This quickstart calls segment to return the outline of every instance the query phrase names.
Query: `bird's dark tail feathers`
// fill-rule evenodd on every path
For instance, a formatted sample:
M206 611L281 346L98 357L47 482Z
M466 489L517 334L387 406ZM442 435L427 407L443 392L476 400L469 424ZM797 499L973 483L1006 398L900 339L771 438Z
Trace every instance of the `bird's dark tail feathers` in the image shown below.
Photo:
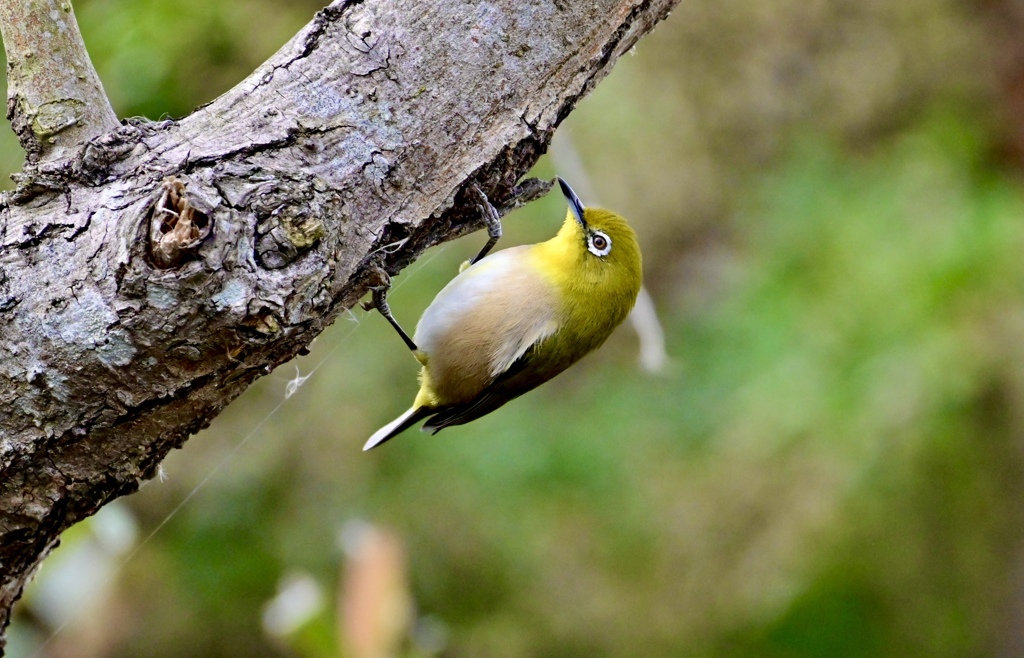
M434 412L430 409L426 407L415 407L408 410L397 418L374 433L364 445L363 451L367 451L380 445L413 425Z

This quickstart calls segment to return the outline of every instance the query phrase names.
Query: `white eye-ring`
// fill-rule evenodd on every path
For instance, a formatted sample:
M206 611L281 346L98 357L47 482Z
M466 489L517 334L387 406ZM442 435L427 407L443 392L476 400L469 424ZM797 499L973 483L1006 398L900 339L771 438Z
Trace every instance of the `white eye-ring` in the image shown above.
M593 254L599 257L607 256L610 252L612 247L612 242L610 237L606 234L597 230L593 230L588 236L588 250Z

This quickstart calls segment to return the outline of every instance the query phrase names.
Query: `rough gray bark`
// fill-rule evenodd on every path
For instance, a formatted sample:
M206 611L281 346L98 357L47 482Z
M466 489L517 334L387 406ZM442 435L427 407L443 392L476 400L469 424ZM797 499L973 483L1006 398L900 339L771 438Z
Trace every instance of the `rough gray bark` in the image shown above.
M83 45L71 3L67 0L1 0L0 19L7 62L8 100L8 116L31 161L67 158L85 141L116 128L119 124Z
M510 203L516 182L544 151L556 126L622 54L669 12L678 0L603 0L574 4L563 0L403 3L380 0L337 0L239 86L180 121L132 121L67 147L64 157L30 157L47 151L36 131L19 132L30 156L16 190L0 197L0 621L4 625L28 578L65 528L152 476L165 454L204 426L251 382L297 354L341 312L355 304L373 282L375 262L394 273L429 246L478 228L479 219L464 190L475 181L499 207ZM28 105L13 103L15 126ZM85 125L103 126L102 111Z

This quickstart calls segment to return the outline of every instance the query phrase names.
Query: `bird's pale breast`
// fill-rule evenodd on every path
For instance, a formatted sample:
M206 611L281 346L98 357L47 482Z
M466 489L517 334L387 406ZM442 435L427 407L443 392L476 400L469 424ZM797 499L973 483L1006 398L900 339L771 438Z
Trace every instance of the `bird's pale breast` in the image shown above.
M442 290L424 313L416 329L415 342L427 356L427 371L432 391L441 404L463 403L473 399L498 375L502 373L533 344L556 331L558 326L554 285L534 266L530 245L507 249L489 256L461 273Z

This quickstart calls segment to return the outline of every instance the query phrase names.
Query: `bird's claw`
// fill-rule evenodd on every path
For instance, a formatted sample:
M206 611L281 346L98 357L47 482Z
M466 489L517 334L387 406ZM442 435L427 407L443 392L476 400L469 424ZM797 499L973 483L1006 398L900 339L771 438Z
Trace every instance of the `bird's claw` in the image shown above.
M467 267L479 261L487 255L502 235L500 216L498 212L478 185L474 182L469 185L469 189L477 198L478 202L476 206L486 226L488 235L488 241L474 257L460 268L460 273Z
M372 262L368 269L368 274L371 279L368 287L371 292L371 299L360 304L364 310L371 311L375 309L380 312L394 328L409 348L415 353L418 349L414 342L402 328L393 315L387 301L387 295L391 288L391 277L378 263Z

